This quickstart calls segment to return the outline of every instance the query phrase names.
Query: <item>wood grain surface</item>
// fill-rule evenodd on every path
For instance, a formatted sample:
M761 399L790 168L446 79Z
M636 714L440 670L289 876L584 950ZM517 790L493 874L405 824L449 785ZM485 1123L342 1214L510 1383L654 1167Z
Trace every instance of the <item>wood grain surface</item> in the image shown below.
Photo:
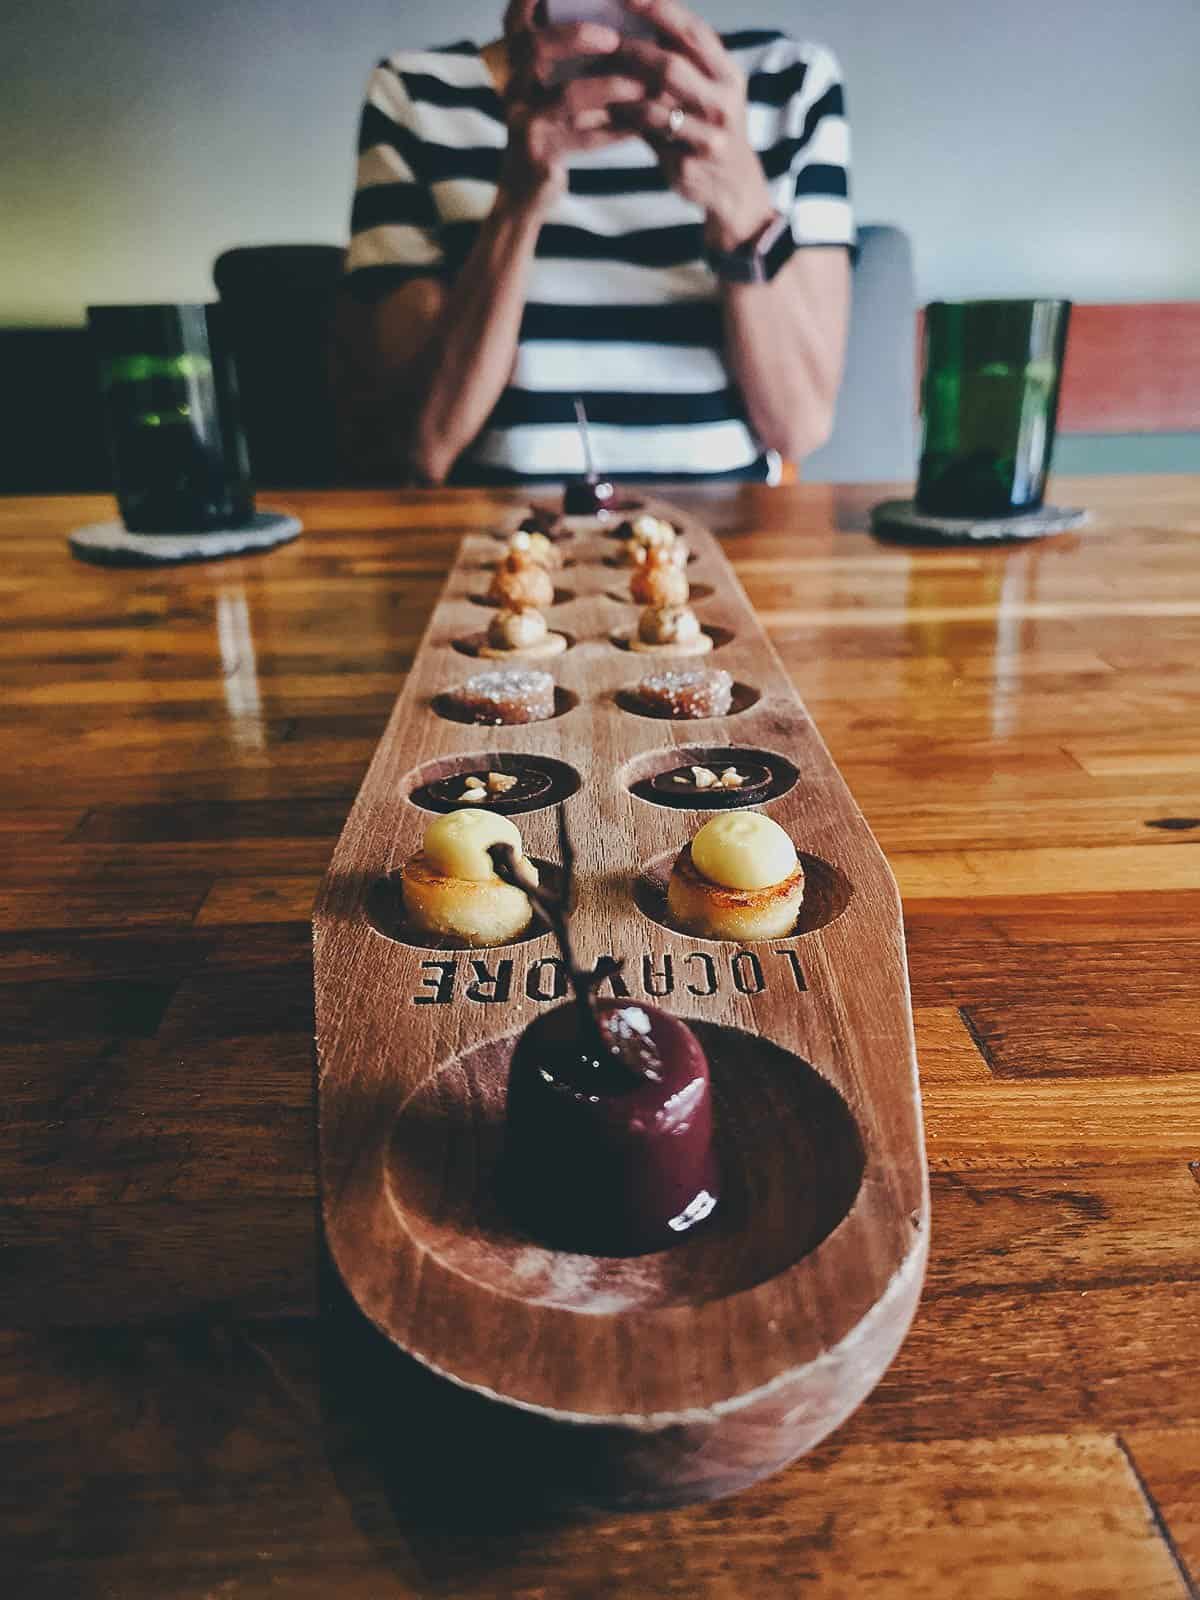
M264 496L299 511L308 534L267 557L175 572L99 572L68 560L64 533L112 511L99 498L0 501L0 842L0 1316L0 1570L17 1596L362 1596L588 1600L646 1594L726 1600L817 1595L1179 1597L1197 1594L1200 1424L1200 1050L1189 1055L1200 950L1200 482L1169 478L1060 481L1054 494L1097 512L1094 530L1018 550L910 552L877 546L864 531L869 504L897 487L715 490L686 497L722 543L894 869L903 895L933 1191L933 1243L927 1289L908 1341L870 1400L820 1450L765 1484L708 1507L563 1524L531 1505L511 1443L364 1325L321 1262L315 1180L310 905L461 535L497 502L469 494Z

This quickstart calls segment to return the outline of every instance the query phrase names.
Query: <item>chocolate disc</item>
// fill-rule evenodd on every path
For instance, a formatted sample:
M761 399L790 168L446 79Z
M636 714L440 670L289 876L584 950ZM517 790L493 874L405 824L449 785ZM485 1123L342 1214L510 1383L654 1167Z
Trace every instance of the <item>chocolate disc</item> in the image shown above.
M477 802L463 800L469 777L478 777L486 786L488 769L472 772L466 772L426 785L421 793L419 803L427 803L439 809L456 810L478 805L482 809L502 813L516 806L526 806L541 799L550 792L554 781L550 773L528 768L516 775L516 784L502 793L485 792L484 798Z
M737 787L724 787L719 783L703 787L697 782L691 765L679 767L657 775L651 780L651 786L657 793L676 801L693 801L703 806L753 803L761 798L773 783L773 774L766 766L756 763L744 763L736 760L736 752L729 752L729 758L709 763L694 763L718 774L727 766L733 766L745 781Z

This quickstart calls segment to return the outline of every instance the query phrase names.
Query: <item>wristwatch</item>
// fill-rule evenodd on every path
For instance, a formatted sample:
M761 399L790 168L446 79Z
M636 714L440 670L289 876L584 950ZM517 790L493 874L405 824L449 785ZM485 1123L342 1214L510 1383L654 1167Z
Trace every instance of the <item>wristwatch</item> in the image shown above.
M737 284L754 284L770 282L795 251L796 247L788 218L776 212L756 234L733 250L725 251L706 245L705 258L712 271L724 281Z

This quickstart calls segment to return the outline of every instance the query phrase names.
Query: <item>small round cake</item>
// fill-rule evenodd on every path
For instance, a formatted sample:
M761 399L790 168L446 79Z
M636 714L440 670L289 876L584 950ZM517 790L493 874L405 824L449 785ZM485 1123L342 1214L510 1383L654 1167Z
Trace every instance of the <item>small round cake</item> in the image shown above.
M733 682L731 675L725 670L692 667L667 669L644 676L629 694L637 708L646 715L680 720L727 716L731 710Z
M667 905L672 922L682 931L705 937L749 942L787 937L793 931L804 893L804 873L791 838L773 819L756 812L723 813L705 823L676 859L668 882Z
M554 603L554 584L549 572L527 554L518 551L509 553L498 566L489 587L488 597L500 605L512 609L544 609Z
M531 901L521 889L498 878L487 849L494 843L508 844L534 887L538 880L537 869L524 856L521 834L511 821L490 811L463 809L440 816L426 829L421 852L402 867L400 876L404 908L414 928L429 935L452 938L474 948L505 944L525 932L532 919Z
M483 642L476 646L475 653L483 658L532 660L549 658L564 652L568 642L564 635L550 632L542 613L534 609L511 610L504 607L496 613L489 625Z
M531 668L498 668L475 674L443 698L455 719L496 726L521 724L545 720L553 716L555 709L555 682L549 673Z
M640 653L679 657L692 657L709 653L713 648L713 638L703 631L695 614L687 605L664 607L647 607L640 616L637 631L628 640L629 648Z
M548 628L542 613L536 610L515 610L501 609L494 617L487 630L489 643L508 650L519 650L542 643L548 635Z

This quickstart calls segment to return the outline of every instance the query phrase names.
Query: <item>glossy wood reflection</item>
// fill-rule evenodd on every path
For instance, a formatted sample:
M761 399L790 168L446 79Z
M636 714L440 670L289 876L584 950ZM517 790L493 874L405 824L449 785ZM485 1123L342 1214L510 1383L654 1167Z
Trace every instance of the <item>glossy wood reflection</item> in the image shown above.
M907 1346L869 1402L821 1453L729 1504L578 1527L545 1524L494 1486L512 1477L513 1443L373 1339L318 1268L313 1125L310 902L461 533L488 517L493 498L475 494L266 496L305 518L305 538L266 557L174 572L98 571L68 560L65 531L107 511L96 498L0 502L0 1240L3 1289L0 1565L24 1595L676 1596L806 1595L1181 1596L1196 1592L1200 1277L1200 1069L1195 976L1200 958L1200 483L1182 478L1057 484L1057 496L1096 509L1095 529L1022 550L911 552L876 545L863 530L876 489L723 490L685 496L724 544L898 877L904 899L935 1202L928 1295ZM415 1423L441 1441L429 1484L403 1476L394 1437ZM376 1413L379 1371L394 1385L394 1402Z

